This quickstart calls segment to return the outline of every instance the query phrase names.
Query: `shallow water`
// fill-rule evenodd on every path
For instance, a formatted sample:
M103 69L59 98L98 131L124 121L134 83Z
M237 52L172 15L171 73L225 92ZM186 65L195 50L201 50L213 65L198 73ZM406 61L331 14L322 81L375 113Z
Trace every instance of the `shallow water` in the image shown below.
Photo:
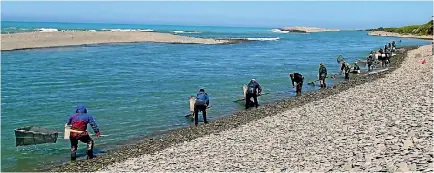
M206 45L145 43L81 46L2 52L2 89L1 93L2 105L2 144L2 171L29 171L44 165L50 165L69 158L69 141L63 140L63 126L70 114L75 112L74 106L81 103L86 104L100 127L102 133L111 136L95 139L98 154L136 137L192 124L191 120L184 117L188 112L188 99L190 95L195 95L199 88L204 87L210 96L212 108L209 112L209 118L214 119L242 109L242 105L233 102L242 96L241 86L252 78L256 78L262 85L265 93L271 93L260 98L261 103L274 101L294 95L288 76L289 72L300 72L305 76L307 82L317 79L318 65L321 61L327 65L330 74L338 72L337 56L341 54L351 62L368 54L370 50L378 49L396 38L367 36L366 32L351 31L304 34L283 34L270 32L271 28L236 28L186 27L178 26L172 29L168 26L167 30L202 31L198 34L183 34L200 37L235 37L252 38L265 37L269 38L280 37L279 41L259 41L247 43L226 45ZM14 128L34 125L60 131L57 144L46 144L24 147L15 147ZM399 45L423 45L431 42L421 40L400 38L403 42ZM312 91L319 88L305 85L303 91ZM158 30L158 27L143 26L135 28ZM329 86L342 79L328 80ZM85 153L82 143L79 147L81 154ZM98 29L82 24L82 28Z

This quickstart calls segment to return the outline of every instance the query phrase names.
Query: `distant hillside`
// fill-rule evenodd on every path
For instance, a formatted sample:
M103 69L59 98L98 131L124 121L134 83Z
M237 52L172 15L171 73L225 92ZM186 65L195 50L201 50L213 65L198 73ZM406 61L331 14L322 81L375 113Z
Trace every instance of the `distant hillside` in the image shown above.
M385 28L381 27L376 29L369 29L366 31L378 31L393 32L401 34L405 34L418 35L420 36L425 35L433 35L433 20L432 20L427 23L422 25L413 25L405 26L398 28Z

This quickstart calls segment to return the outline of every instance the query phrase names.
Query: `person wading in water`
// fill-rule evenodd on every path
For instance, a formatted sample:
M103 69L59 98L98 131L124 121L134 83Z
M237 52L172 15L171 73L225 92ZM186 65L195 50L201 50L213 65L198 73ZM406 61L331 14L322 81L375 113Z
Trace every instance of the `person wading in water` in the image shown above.
M94 158L93 152L93 148L94 142L91 138L86 130L87 130L87 125L90 124L97 137L99 137L101 133L95 121L92 116L87 113L87 109L84 105L80 105L76 107L76 114L69 117L67 124L69 126L71 126L70 138L71 148L71 160L76 160L76 154L78 146L78 141L80 140L82 142L87 144L87 158L90 159Z
M199 111L201 111L203 116L204 122L206 125L208 122L206 118L206 110L209 105L209 98L207 94L204 89L200 89L199 92L196 97L196 100L194 108L194 114L195 124L197 127L198 123L198 115Z
M322 64L324 63L320 63L319 71L319 75L320 87L322 88L326 88L326 84L325 80L327 75L327 68Z
M260 85L255 79L251 79L248 85L247 84L247 89L245 101L245 109L248 109L250 105L251 98L253 97L255 106L257 109L259 105L257 98L262 93L262 89Z
M345 79L348 80L349 80L349 74L351 70L350 66L347 62L343 62L341 65L341 73L344 72L345 74Z
M292 86L295 87L294 85L294 81L297 85L296 86L296 91L297 95L301 95L302 89L303 84L304 76L298 73L291 73L290 75Z
M374 58L372 52L371 52L367 59L367 61L368 71L374 70L373 69L372 64L373 66Z

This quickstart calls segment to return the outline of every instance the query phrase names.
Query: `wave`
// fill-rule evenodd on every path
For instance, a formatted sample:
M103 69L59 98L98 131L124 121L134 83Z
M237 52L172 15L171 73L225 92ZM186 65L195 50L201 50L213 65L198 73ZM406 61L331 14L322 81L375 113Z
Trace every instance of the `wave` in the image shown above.
M38 28L34 30L37 30L35 31L44 32L56 32L60 30L53 28Z
M278 37L274 37L276 38L245 38L246 40L255 41L276 41L281 39Z
M181 33L188 34L188 33L192 34L197 33L202 33L198 31L173 31L171 32L177 33Z
M115 31L128 32L132 32L136 31L143 32L152 32L155 30L147 29L100 29L103 31Z
M273 29L270 31L278 33L289 33L289 31L283 31L279 29Z

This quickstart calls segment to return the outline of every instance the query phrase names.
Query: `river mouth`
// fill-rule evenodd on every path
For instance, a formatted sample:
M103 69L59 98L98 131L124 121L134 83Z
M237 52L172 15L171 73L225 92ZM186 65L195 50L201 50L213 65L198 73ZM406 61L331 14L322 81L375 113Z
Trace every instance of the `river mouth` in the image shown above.
M331 74L338 72L337 56L341 54L351 62L364 57L371 50L376 48L378 44L388 42L390 38L367 36L365 32L337 32L304 34L284 34L274 33L266 29L256 29L252 32L243 31L232 32L233 28L224 28L223 32L208 32L187 34L194 37L215 38L258 38L262 41L253 41L240 44L207 45L195 44L135 43L92 45L2 52L2 171L13 171L38 170L40 166L55 165L69 160L69 141L60 140L55 144L45 144L29 147L15 147L14 135L12 129L34 125L62 132L67 116L74 112L74 105L83 104L87 106L105 135L111 136L94 139L100 156L105 155L119 146L137 143L151 135L158 134L192 125L192 121L184 117L188 112L188 97L196 94L199 88L204 87L210 95L213 107L209 112L209 119L214 120L240 112L243 108L243 104L232 102L242 97L241 86L252 78L256 78L263 86L265 92L272 93L261 97L259 103L263 106L295 95L288 76L289 72L298 72L303 74L307 83L316 79L319 62L325 63ZM423 40L403 39L403 45L413 45L426 44ZM303 93L318 90L318 86L304 86ZM330 86L340 82L341 79L328 80ZM79 152L85 152L83 144L79 144Z

